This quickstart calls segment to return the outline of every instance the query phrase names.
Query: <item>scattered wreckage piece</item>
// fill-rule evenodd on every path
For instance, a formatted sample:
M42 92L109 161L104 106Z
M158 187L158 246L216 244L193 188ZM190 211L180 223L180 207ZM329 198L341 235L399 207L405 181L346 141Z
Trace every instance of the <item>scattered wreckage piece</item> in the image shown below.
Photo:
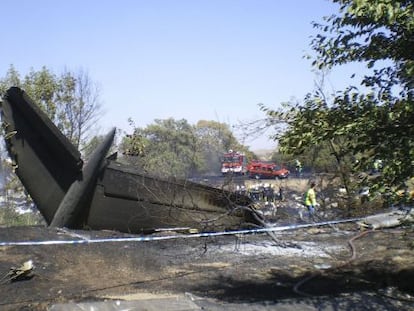
M25 262L18 268L14 267L11 267L9 272L3 276L0 280L0 284L3 284L7 282L12 282L31 278L33 275L32 273L35 267L34 268L33 261L29 260Z
M361 227L373 229L378 229L396 227L406 223L414 223L414 209L410 208L409 210L398 210L390 212L378 214L370 216L364 218L360 221L358 223Z
M212 231L239 228L249 223L259 225L256 212L250 207L251 201L248 197L211 187L183 180L156 178L141 172L134 167L122 164L116 161L116 153L106 158L115 134L115 129L110 131L85 164L79 152L45 114L29 97L24 91L16 87L12 87L7 91L2 104L2 117L6 147L14 164L15 172L20 179L48 224L55 227L105 229L132 233L153 232L156 228L175 227L188 227L203 231Z

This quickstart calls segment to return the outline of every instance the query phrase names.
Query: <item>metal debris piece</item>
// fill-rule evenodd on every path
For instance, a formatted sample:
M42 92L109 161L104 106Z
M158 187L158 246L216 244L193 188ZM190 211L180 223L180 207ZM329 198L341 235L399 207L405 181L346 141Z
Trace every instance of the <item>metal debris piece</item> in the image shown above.
M387 228L396 227L409 222L414 222L414 209L410 208L412 209L406 210L398 210L386 213L383 213L366 217L361 220L362 221L357 222L361 227L373 229Z
M314 264L314 267L319 270L326 270L332 268L332 265L331 264L323 263L321 264Z
M75 229L114 230L129 233L152 233L158 228L181 227L195 228L200 232L229 230L260 225L256 220L257 216L251 206L251 199L245 195L236 194L229 191L192 182L173 178L159 178L145 173L137 167L116 161L116 153L107 157L115 135L115 129L111 130L86 161L83 160L79 151L40 108L29 97L24 91L15 86L5 92L1 108L2 123L6 125L5 132L6 147L10 157L16 163L15 171L48 225L53 227Z
M34 268L33 261L29 260L25 262L18 268L14 267L11 267L9 272L5 275L4 274L3 278L0 280L2 285L7 282L11 282L30 278L33 276L32 273L35 267Z

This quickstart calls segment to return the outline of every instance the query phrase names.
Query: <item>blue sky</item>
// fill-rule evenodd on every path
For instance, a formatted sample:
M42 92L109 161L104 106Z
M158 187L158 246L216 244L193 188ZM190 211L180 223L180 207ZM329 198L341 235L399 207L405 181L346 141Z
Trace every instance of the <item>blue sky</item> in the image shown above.
M114 126L128 131L127 119L131 117L137 126L145 127L156 119L175 118L188 120L192 125L202 119L223 122L233 125L263 118L264 114L258 108L259 103L274 107L293 98L301 98L313 88L315 76L312 72L310 61L303 58L306 53L310 53L310 36L315 34L311 21L322 21L322 17L337 12L337 6L326 0L121 0L71 0L63 1L49 0L2 0L0 4L1 16L0 20L2 48L0 54L0 75L4 76L11 63L23 76L32 68L39 71L43 65L58 75L66 68L72 71L86 70L94 82L99 83L104 113L99 125L103 132ZM342 88L350 73L345 70L330 76L329 84L336 89ZM243 141L253 149L274 147L274 143L269 141L264 133L262 138Z

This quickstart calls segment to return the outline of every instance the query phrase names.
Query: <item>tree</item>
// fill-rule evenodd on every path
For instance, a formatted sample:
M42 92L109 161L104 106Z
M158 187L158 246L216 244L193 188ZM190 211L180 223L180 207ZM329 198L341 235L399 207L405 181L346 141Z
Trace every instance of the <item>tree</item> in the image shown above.
M354 158L352 170L367 170L376 159L381 159L383 164L382 173L375 178L362 180L372 186L372 190L388 191L392 189L392 193L404 188L408 179L414 175L414 100L414 53L414 1L366 0L332 0L340 5L338 14L325 18L325 24L313 23L320 33L313 38L311 45L316 54L313 65L319 69L330 68L353 62L358 62L365 65L368 72L360 81L360 89L354 86L350 86L344 90L334 93L329 103L319 91L307 95L302 104L287 107L282 111L265 109L271 118L284 118L288 125L287 131L279 138L284 150L296 154L300 154L310 147L324 142L330 144L333 153L341 165L347 160Z
M25 91L32 99L48 116L78 149L82 149L87 144L92 128L96 123L100 116L101 106L99 99L99 89L86 71L80 70L76 73L69 71L65 71L62 75L58 76L45 67L38 71L32 70L21 79L19 74L12 64L5 77L0 80L0 91L2 96L9 87L14 86L22 87Z
M33 68L24 78L22 85L22 87L25 91L31 98L49 117L56 125L57 119L57 93L59 82L57 76L44 66L40 71L36 71L35 72Z
M0 95L3 96L9 87L14 86L21 87L21 80L20 75L13 65L10 65L10 66L8 70L4 79L0 80Z
M200 167L200 161L197 151L197 139L194 129L185 119L177 120L170 118L165 120L157 119L151 124L144 128L135 127L132 134L124 137L121 143L121 149L125 155L139 155L139 157L125 158L128 162L139 166L145 171L149 172L154 175L165 177L166 176L173 176L179 178L184 178L190 175Z
M246 146L241 145L235 137L227 124L214 121L201 120L197 122L195 129L198 142L198 151L202 160L203 165L201 173L208 172L217 173L220 167L220 162L224 153L231 149L246 153L249 157L250 153Z
M162 176L173 176L181 178L201 174L219 173L220 161L223 154L230 149L245 152L248 156L252 156L251 152L244 146L239 143L230 130L227 124L211 121L201 120L194 126L189 124L185 119L177 120L171 118L163 120L156 120L145 128L136 127L131 119L129 120L130 124L133 128L132 134L125 135L122 139L120 146L120 150L126 156L120 161L126 161L152 174Z
M68 138L79 150L84 146L92 146L86 142L91 130L91 126L95 124L100 112L99 93L98 89L94 87L91 79L85 71L80 71L76 74L72 72L67 71L60 76L57 76L45 67L38 71L32 70L21 79L17 70L11 65L5 77L0 80L0 97L3 97L8 88L12 86L22 87L32 99L48 116L54 123ZM22 186L13 173L5 188L18 193L22 192ZM8 167L7 161L3 160L2 165ZM0 150L3 156L6 150ZM8 157L2 156L2 160Z
M60 78L58 87L57 98L59 105L59 117L58 126L77 148L85 146L90 138L91 127L95 125L101 114L101 104L99 98L99 88L92 80L86 71L80 70L75 74L68 71L64 72Z

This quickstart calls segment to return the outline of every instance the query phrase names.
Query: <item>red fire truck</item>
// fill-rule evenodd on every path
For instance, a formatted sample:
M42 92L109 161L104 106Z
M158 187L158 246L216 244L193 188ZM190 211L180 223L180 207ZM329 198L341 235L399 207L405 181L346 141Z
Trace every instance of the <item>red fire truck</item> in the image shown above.
M231 150L229 150L229 152L224 154L222 159L221 166L221 172L223 175L232 174L245 175L247 172L247 159L245 155L246 154L241 153Z

